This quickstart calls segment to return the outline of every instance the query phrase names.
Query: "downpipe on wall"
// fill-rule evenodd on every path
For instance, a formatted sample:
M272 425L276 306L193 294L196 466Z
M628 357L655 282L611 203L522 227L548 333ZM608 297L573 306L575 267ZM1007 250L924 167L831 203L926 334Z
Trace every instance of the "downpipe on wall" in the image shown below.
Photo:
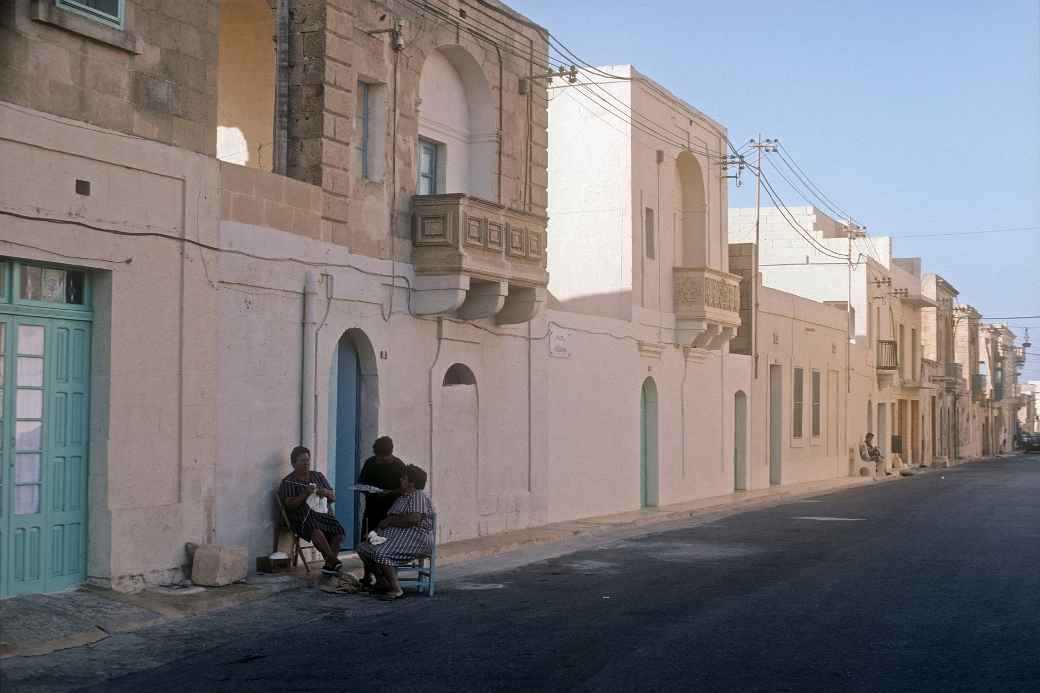
M316 422L316 408L310 406L316 395L316 342L318 274L310 270L305 276L302 330L301 377L300 420L300 444L312 449L316 438L315 432Z
M434 491L434 465L435 459L434 444L434 374L441 351L443 336L443 316L438 316L436 330L437 338L435 355L428 369L428 408L429 418L428 422L429 470L429 494L432 500ZM478 428L478 447L479 445L479 426Z
M318 372L317 365L318 345L320 332L327 322L333 298L333 277L329 274L321 274L311 271L305 275L303 334L303 348L301 368L301 413L300 432L301 444L311 450L312 460L316 460L316 442L318 438ZM327 303L320 324L317 319L318 283L324 283Z

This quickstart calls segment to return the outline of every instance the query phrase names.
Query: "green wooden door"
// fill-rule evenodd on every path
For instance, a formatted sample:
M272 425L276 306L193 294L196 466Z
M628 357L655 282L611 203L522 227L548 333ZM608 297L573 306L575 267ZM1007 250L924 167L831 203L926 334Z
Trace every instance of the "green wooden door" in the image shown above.
M0 312L0 541L0 596L60 590L85 579L88 443L90 322L82 320L32 316L30 311L15 308L10 313Z

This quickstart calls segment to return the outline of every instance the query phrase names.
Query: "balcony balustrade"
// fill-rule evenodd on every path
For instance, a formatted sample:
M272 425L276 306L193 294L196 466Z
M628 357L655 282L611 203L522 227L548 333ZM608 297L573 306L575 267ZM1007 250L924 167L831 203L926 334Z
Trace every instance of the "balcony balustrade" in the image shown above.
M673 269L674 283L674 306L677 341L699 348L718 349L732 338L740 324L740 276L707 267L677 267Z
M547 282L547 221L546 217L515 210L467 194L413 195L413 259L417 276L415 310L421 314L454 313L467 320L494 316L499 323L514 323L529 320L544 302Z

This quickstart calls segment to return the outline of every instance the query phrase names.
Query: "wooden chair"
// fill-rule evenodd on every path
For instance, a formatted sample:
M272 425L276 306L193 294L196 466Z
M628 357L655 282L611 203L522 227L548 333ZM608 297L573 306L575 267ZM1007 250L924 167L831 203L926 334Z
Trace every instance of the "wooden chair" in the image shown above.
M275 534L275 551L278 551L278 542L280 531L287 531L291 534L292 540L290 551L291 564L294 569L301 560L307 573L309 573L309 567L302 550L304 548L314 548L313 545L300 537L293 531L290 523L283 503L276 488L272 493L280 515L280 524L276 523Z
M434 596L435 590L437 553L436 536L436 513L433 513L434 540L431 555L427 557L419 557L407 565L398 568L398 579L402 586L406 583L410 584L414 583L417 592L421 593L425 591L429 597ZM402 576L402 572L409 573Z

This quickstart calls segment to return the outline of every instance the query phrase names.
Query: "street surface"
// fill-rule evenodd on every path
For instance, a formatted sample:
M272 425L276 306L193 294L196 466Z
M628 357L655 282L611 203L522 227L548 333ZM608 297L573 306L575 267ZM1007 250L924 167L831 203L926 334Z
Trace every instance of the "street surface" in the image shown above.
M589 539L447 569L435 599L412 597L390 605L362 596L332 596L308 590L281 595L260 604L110 638L96 646L3 662L5 691L66 689L87 685L98 691L530 691L986 691L1040 691L1040 455L983 462L735 514L719 513L706 519Z

